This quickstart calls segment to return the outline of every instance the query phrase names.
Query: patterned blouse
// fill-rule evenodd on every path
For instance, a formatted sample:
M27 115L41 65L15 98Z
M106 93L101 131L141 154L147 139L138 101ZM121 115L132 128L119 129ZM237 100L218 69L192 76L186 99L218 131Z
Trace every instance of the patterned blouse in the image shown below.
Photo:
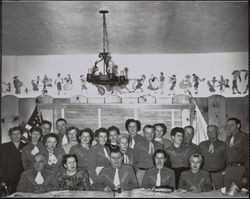
M57 189L60 190L72 190L79 191L92 190L91 185L90 187L89 177L88 173L86 169L78 168L77 167L77 171L73 176L69 176L66 169L61 171L62 172L57 173L56 177L57 179Z

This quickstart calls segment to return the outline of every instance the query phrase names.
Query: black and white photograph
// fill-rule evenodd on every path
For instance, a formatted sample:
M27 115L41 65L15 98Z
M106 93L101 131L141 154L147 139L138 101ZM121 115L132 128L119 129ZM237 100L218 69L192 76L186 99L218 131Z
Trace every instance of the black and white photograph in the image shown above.
M73 1L3 0L1 4L2 18L1 41L1 120L0 153L0 197L14 197L33 198L46 197L63 198L189 198L249 198L249 89L248 44L248 1Z

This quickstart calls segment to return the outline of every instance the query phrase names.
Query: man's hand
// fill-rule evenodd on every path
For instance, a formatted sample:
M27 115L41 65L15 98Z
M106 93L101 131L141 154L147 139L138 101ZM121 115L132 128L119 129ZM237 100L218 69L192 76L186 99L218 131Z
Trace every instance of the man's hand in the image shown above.
M201 192L201 188L200 187L192 186L191 185L190 189L192 192L199 193Z
M113 190L108 186L107 185L104 189L104 192L111 192Z

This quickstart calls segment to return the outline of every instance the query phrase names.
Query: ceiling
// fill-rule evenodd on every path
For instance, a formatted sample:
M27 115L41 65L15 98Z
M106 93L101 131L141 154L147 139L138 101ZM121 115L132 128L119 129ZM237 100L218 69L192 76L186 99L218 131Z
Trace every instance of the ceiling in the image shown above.
M110 44L110 52L118 54L132 54L155 53L163 54L176 53L198 53L221 52L231 52L248 51L248 2L208 2L182 1L180 2L154 1L62 1L9 1L2 4L2 55L49 55L72 54L98 54L102 49L102 16L98 11L102 9L108 9L107 20L108 33Z

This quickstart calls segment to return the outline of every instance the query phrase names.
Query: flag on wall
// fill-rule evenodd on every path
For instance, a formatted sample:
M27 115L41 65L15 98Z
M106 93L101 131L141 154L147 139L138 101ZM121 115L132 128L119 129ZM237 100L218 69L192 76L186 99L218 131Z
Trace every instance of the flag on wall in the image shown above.
M196 102L194 102L195 104L196 115L193 126L194 126L196 134L194 135L193 142L198 145L199 145L199 143L203 141L208 140L207 131L207 124Z
M29 130L33 127L36 126L40 126L43 120L42 115L39 109L38 110L38 106L37 104L30 118L25 127L25 128Z

